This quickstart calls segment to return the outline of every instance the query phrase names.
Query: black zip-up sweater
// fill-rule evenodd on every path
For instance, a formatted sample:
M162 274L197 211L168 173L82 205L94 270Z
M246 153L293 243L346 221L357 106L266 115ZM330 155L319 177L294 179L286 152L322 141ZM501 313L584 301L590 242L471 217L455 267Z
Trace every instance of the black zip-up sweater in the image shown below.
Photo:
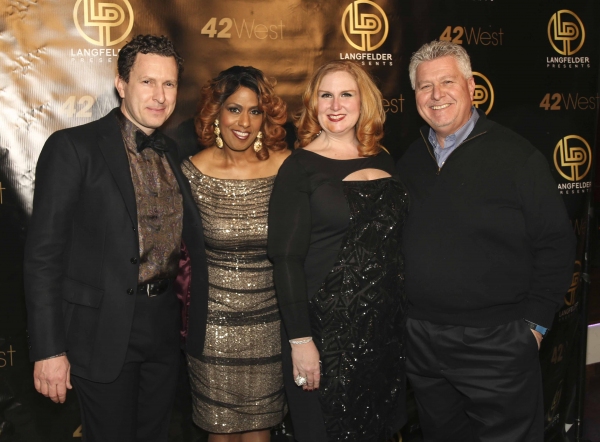
M422 138L412 144L398 163L400 178L408 188L411 204L404 230L405 286L409 301L409 317L442 324L482 327L496 326L521 318L549 328L571 282L575 256L575 237L563 203L544 156L526 140L512 131L487 119L480 111L480 118L468 138L450 154L443 166L439 168L428 138L429 126L421 129Z

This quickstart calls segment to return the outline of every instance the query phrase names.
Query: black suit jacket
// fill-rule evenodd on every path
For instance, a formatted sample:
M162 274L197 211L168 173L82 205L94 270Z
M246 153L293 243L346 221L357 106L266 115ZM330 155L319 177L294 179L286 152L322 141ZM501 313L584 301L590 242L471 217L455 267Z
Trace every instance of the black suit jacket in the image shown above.
M27 307L30 360L35 361L67 351L73 374L97 382L111 382L119 375L125 359L133 317L138 277L139 254L135 195L127 155L114 110L106 116L92 123L59 131L49 137L38 159L33 209L25 250L24 278ZM204 340L208 285L202 223L187 180L182 173L176 144L167 138L170 149L167 158L176 177L183 197L184 214L183 237L192 259L192 294L196 334L201 331L201 344Z

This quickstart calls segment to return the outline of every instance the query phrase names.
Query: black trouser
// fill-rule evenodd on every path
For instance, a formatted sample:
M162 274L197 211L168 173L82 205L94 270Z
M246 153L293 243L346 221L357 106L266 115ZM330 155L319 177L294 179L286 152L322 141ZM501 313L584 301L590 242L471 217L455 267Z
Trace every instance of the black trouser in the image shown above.
M72 375L71 379L79 400L82 418L83 441L88 442L163 442L167 441L171 410L174 400L180 361L179 330L179 302L171 288L166 293L153 297L137 293L135 310L128 350L123 368L117 379L110 383L98 383Z
M409 319L407 323L407 374L415 393L423 435L426 442L468 442L473 441L498 442L543 441L543 402L541 378L537 342L525 320L518 320L497 327L479 328L433 324L426 321Z

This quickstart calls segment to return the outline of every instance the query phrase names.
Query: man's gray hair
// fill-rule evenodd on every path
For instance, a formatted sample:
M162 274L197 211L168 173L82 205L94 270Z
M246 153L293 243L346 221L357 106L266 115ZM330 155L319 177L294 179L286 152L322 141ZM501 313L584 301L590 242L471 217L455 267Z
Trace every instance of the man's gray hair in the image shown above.
M423 62L430 61L447 56L453 57L456 61L460 70L466 79L470 79L473 75L469 56L465 49L460 45L446 41L435 41L425 44L416 52L412 55L409 67L409 76L412 89L415 89L417 67Z

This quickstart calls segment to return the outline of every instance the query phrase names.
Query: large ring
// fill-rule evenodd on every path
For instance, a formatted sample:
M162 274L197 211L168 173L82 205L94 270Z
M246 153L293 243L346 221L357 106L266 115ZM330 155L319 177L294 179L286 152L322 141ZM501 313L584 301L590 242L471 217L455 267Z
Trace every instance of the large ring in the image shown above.
M295 379L295 381L296 385L300 387L306 384L307 382L307 378L299 375L297 375Z

